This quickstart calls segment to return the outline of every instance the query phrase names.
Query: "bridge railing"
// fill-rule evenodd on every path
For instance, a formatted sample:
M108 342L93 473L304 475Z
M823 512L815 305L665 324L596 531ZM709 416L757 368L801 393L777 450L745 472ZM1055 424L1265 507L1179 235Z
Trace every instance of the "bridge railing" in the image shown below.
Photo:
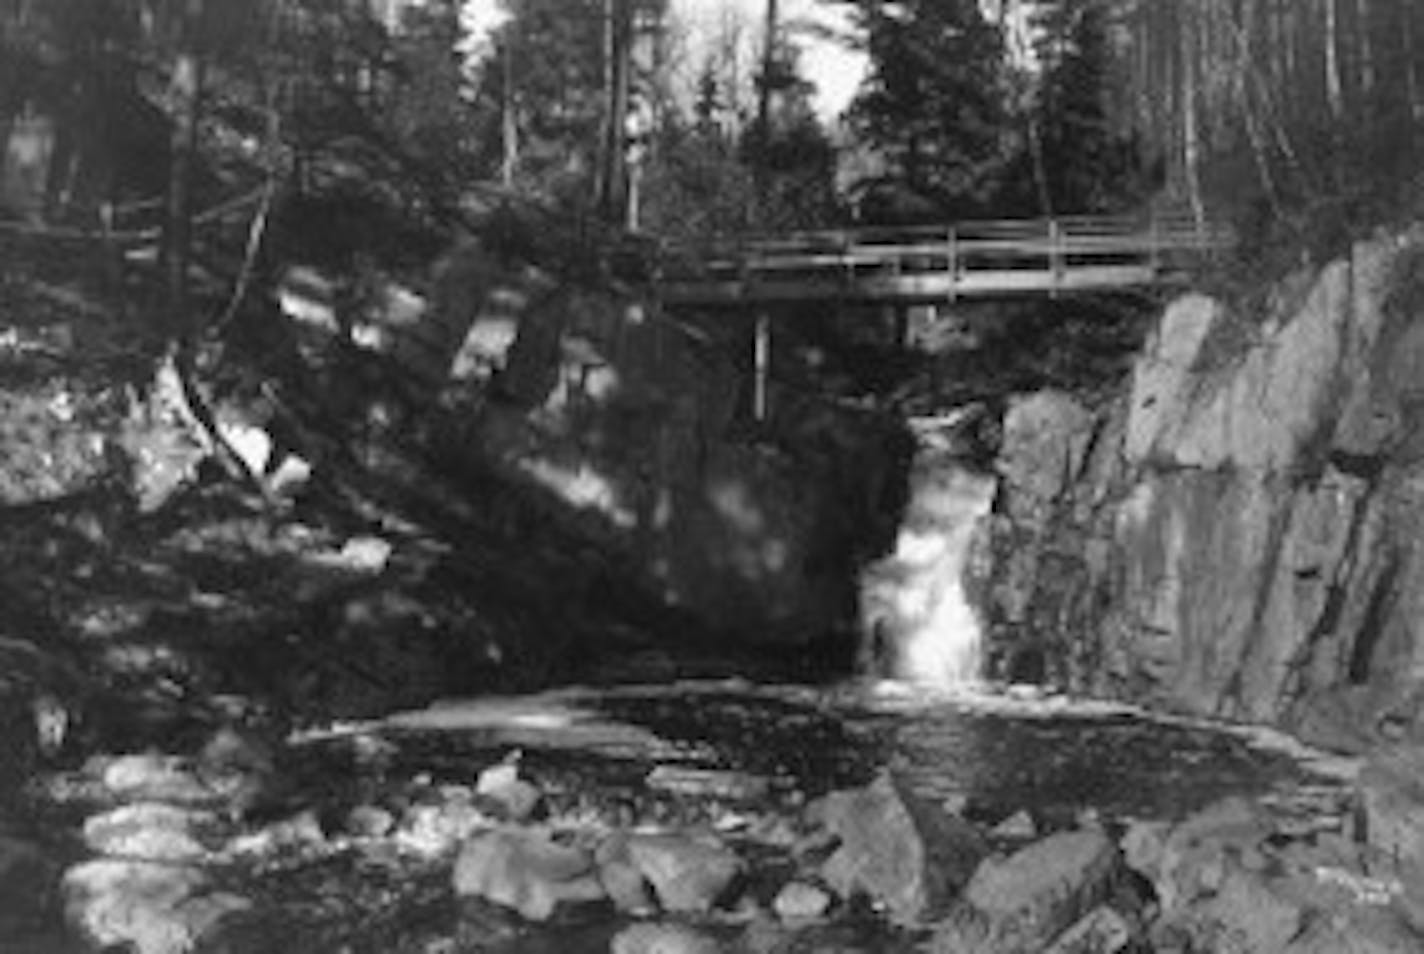
M1072 216L1053 219L978 221L943 226L883 227L795 232L773 236L747 236L705 243L663 247L658 262L663 287L674 298L720 300L848 294L874 298L932 298L948 295L1148 284L1187 259L1230 244L1230 233L1214 226L1202 227L1190 215L1178 213L1153 216Z

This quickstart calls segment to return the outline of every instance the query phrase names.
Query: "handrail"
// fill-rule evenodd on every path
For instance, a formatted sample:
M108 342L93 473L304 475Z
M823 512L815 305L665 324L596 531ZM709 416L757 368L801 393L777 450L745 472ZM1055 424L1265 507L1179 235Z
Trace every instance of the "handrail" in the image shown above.
M876 298L925 298L1012 291L1140 285L1161 280L1185 256L1227 246L1234 240L1230 230L1212 223L1200 223L1186 214L1165 212L1150 216L1068 216L1050 219L969 221L931 227L842 229L745 236L702 244L663 244L658 247L657 271L663 291L686 299L745 300L758 297L792 299L799 289L811 297L849 291Z

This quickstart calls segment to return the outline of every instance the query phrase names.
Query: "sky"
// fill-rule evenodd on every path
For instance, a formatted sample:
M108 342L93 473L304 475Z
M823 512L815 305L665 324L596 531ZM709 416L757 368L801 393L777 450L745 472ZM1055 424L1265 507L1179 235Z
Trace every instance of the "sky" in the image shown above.
M846 25L844 14L832 6L816 0L779 0L779 19L802 49L801 72L818 88L814 102L818 113L826 122L833 121L849 103L866 69L864 57L830 40L810 35L798 27L807 23L843 30ZM674 18L685 27L687 55L693 61L684 65L691 76L701 52L714 41L729 14L744 23L749 56L759 49L765 17L765 0L671 0ZM473 0L464 7L465 24L477 35L500 21L500 0Z
M849 103L867 69L863 54L848 50L844 45L815 35L800 27L810 23L838 32L846 32L848 24L843 10L819 0L779 0L779 20L802 51L801 68L803 73L817 88L815 103L818 114L826 121L832 121ZM708 38L715 35L725 10L732 9L744 20L758 44L763 31L766 12L766 0L672 0L673 13L684 20L696 35Z

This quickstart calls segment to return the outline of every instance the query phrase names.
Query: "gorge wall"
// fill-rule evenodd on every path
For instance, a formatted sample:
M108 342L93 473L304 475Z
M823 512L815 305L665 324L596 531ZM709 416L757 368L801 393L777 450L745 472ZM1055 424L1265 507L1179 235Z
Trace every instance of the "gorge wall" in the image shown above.
M1173 710L1286 725L1313 741L1349 749L1423 732L1417 716L1424 677L1424 236L1417 232L1358 243L1346 258L1295 275L1273 288L1261 316L1246 317L1201 294L1183 297L1167 307L1124 391L1092 407L1064 393L1044 392L1016 399L1006 413L1002 454L1003 489L993 535L996 560L986 608L993 623L996 676L1048 680L1081 691L1133 699Z

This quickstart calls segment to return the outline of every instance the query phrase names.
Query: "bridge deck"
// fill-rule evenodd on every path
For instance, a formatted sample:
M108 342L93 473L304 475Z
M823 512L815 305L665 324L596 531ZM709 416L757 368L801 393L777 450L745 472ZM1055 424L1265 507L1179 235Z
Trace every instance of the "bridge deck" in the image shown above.
M1059 293L1147 286L1172 281L1196 257L1230 243L1230 235L1220 228L1201 228L1187 216L1173 215L1152 218L1094 217L963 223L941 228L878 229L807 232L662 250L658 292L664 302L675 305L730 305L835 299L911 303L979 296Z

